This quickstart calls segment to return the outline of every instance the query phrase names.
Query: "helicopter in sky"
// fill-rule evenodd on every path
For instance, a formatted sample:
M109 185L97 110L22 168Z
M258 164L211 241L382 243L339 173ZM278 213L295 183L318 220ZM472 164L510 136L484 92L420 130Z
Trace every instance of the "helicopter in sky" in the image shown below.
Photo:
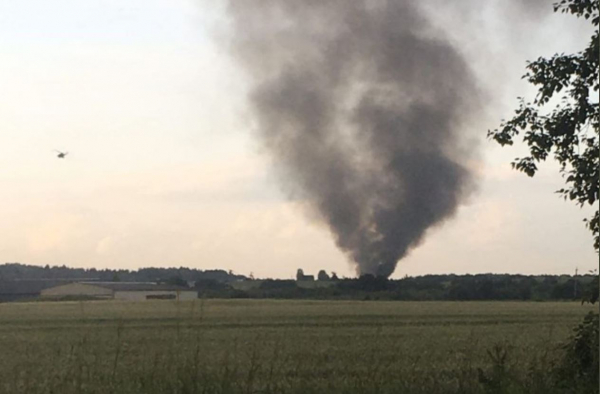
M57 150L53 150L58 153L56 158L63 159L68 155L68 152L62 152Z

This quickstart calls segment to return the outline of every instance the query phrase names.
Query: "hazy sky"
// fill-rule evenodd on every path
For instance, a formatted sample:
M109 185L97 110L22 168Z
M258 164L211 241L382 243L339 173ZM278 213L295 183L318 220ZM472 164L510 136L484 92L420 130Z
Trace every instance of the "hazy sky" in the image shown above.
M336 248L327 229L304 214L301 201L290 201L278 188L272 165L251 132L252 124L246 106L247 81L228 53L228 36L231 31L223 2L203 0L23 0L0 2L0 246L0 261L105 268L137 268L147 266L187 266L203 269L222 268L259 277L292 277L299 266L311 274L322 268L344 275L354 275L354 268ZM521 147L501 148L485 139L486 131L510 116L517 103L516 96L534 94L522 79L526 60L557 52L577 50L587 44L589 32L572 17L551 13L551 2L541 10L500 0L451 2L430 0L423 6L471 63L486 90L488 104L471 128L480 129L482 160L474 164L481 179L477 191L453 219L430 231L424 242L399 264L393 277L433 273L573 273L577 266L581 272L599 266L589 232L580 220L590 213L552 193L563 185L555 164L544 165L533 180L510 169L510 161L525 151ZM54 149L70 151L65 161L56 158Z

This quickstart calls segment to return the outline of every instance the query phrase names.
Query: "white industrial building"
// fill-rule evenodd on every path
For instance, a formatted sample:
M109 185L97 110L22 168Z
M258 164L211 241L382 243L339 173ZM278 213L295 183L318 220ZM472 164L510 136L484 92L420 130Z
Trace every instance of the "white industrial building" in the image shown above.
M137 301L159 299L175 300L179 301L188 300L192 300L197 298L197 291L189 288L151 283L129 282L76 282L52 287L42 290L40 294L42 298L75 298L79 297L103 299L111 299Z

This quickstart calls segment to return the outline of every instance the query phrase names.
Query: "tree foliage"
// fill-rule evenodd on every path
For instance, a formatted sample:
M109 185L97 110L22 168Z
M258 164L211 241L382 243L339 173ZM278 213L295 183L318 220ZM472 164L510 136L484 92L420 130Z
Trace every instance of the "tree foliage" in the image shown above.
M574 334L570 340L564 346L565 354L559 364L556 372L557 382L559 387L563 388L565 393L599 393L599 314L590 312L584 319L574 330Z
M320 281L328 281L331 279L325 270L321 270L318 272L317 279Z
M245 276L219 269L211 270L202 270L184 267L174 268L141 268L137 270L131 270L119 269L115 270L107 269L98 270L94 268L72 268L64 266L48 266L44 267L15 263L0 264L0 281L7 280L40 279L68 279L84 281L98 280L103 281L112 281L116 279L127 282L162 282L178 278L184 281L214 280L227 283L246 279Z
M538 171L537 164L551 156L560 164L560 171L565 179L565 187L557 191L566 199L573 200L581 206L588 204L593 206L599 199L599 130L600 120L598 100L599 84L598 74L599 52L599 6L597 0L562 0L554 5L555 12L569 13L592 24L594 30L590 42L584 50L573 54L556 54L549 58L541 57L527 65L527 73L522 77L538 88L538 94L532 102L527 102L522 98L513 118L507 121L503 120L499 128L487 134L501 145L512 145L517 136L522 135L522 139L529 146L529 155L516 159L512 164L513 168L532 176ZM591 218L585 220L594 237L594 246L597 252L599 247L599 216L597 208ZM556 103L554 108L548 108Z

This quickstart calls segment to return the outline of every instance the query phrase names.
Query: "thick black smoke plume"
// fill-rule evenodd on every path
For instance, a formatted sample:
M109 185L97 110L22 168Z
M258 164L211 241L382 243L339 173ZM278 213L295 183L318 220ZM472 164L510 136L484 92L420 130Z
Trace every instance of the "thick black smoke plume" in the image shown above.
M357 264L359 274L392 275L398 261L420 242L428 229L453 215L459 203L472 188L472 178L465 164L473 155L473 145L462 127L462 120L474 114L477 91L474 78L462 57L443 36L432 28L417 8L418 1L278 0L236 0L229 3L235 29L234 51L254 82L250 100L261 138L281 173L286 188L293 195L307 201L312 211L329 226L339 247Z

